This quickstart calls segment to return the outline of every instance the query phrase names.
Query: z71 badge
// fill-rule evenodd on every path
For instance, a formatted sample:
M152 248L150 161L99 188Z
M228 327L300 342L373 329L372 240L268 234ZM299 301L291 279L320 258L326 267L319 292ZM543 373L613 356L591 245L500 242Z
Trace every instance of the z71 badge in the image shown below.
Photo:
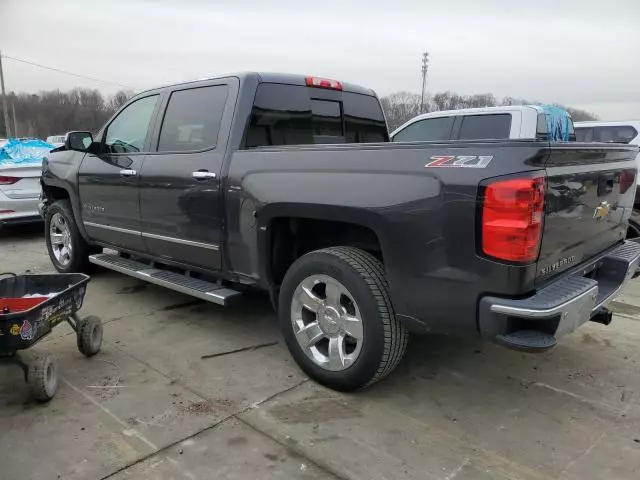
M494 156L433 156L429 158L431 161L424 166L429 168L433 167L448 167L471 168L486 168L492 160Z

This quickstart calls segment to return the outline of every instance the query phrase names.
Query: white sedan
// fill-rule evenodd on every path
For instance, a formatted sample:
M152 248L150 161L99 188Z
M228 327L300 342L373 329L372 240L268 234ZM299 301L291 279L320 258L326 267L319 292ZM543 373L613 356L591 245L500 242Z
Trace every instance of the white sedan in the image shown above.
M0 228L10 224L19 224L43 221L38 212L38 205L41 188L40 184L41 166L37 165L14 166L4 167L0 163Z
M11 139L0 144L0 229L7 225L41 222L42 219L38 211L39 198L41 190L40 182L41 172L41 158L46 156L53 146L36 139Z

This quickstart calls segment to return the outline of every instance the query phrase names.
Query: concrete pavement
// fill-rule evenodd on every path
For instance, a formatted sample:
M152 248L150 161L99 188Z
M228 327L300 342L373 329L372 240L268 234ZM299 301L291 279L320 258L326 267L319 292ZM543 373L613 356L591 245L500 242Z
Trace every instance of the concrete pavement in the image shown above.
M114 273L100 270L92 279L81 315L99 315L105 323L104 351L88 360L77 351L71 329L64 325L24 356L46 351L58 361L61 384L56 398L45 406L31 401L19 370L3 366L0 378L0 479L264 479L499 479L640 479L640 371L638 367L640 335L640 279L615 303L617 314L611 327L590 324L563 340L559 346L543 355L526 355L483 343L432 336L412 339L405 360L389 378L362 393L346 395L327 390L307 379L294 364L282 342L266 297L248 297L235 307L224 309ZM1 271L52 270L38 229L0 232Z

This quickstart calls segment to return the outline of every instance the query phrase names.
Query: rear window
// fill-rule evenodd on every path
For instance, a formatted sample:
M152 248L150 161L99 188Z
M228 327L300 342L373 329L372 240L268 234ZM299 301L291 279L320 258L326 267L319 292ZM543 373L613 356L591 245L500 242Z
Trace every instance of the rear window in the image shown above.
M589 142L622 143L628 144L636 138L638 134L637 130L632 125L617 125L615 126L605 126L583 127L576 128L576 134L578 141Z
M489 114L485 115L472 115L463 117L458 139L465 140L488 139L508 139L510 135L511 119L511 114Z
M347 92L325 90L300 86L263 83L258 86L245 143L247 149L266 146L340 143L364 143L389 141L385 120L379 103L376 97Z

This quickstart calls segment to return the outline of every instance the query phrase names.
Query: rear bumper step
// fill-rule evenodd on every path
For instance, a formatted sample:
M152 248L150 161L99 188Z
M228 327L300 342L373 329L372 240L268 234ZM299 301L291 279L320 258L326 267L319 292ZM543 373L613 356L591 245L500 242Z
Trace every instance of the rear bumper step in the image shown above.
M549 349L556 345L557 341L554 335L534 330L519 330L511 333L502 335L502 334L496 336L496 342L510 349L529 352L540 351L544 351Z
M225 306L235 297L241 296L241 292L217 284L178 273L153 267L147 264L113 254L98 254L89 256L89 261L94 264L167 288L213 303Z
M540 289L532 296L521 299L510 299L488 296L481 299L479 307L479 325L482 335L510 348L528 351L543 351L554 346L559 338L573 331L587 321L591 320L608 325L611 319L610 313L605 306L619 295L624 287L634 276L640 264L640 243L627 241L610 252L600 260L592 279L575 274L565 276Z

